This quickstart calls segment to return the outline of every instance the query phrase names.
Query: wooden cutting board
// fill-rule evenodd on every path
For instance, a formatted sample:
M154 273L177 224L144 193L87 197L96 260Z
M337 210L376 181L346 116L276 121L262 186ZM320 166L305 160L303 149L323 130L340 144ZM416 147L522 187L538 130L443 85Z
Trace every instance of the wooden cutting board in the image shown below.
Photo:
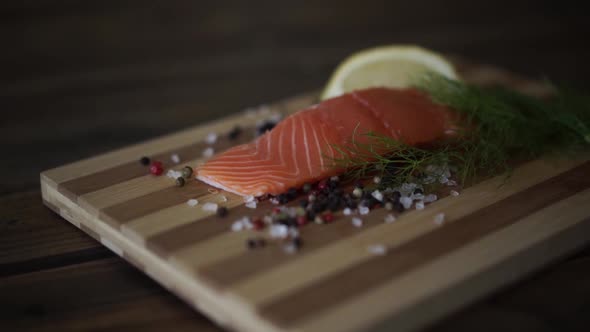
M65 218L221 325L236 331L310 331L411 330L419 328L564 255L590 241L590 164L587 159L554 161L538 160L520 165L506 183L504 177L493 178L461 191L460 195L441 198L421 211L407 210L392 223L384 223L385 209L376 209L366 216L364 227L353 227L349 217L338 215L334 223L327 225L310 225L300 229L305 244L297 254L288 254L278 245L270 243L265 248L250 250L244 245L247 239L264 233L253 231L231 232L230 225L244 215L259 216L273 207L270 203L261 203L257 209L247 209L239 196L215 190L193 179L180 189L167 176L153 177L138 161L142 155L162 161L166 168L180 169L187 164L194 166L201 161L202 152L208 145L204 140L209 132L220 133L220 138L213 146L217 151L252 138L255 124L273 112L288 114L315 102L315 94L310 94L267 106L258 107L221 120L43 172L41 182L44 203ZM545 86L519 78L499 69L462 63L458 64L465 80L481 85L502 84L540 96L548 91ZM229 216L222 219L201 208L208 201L230 208ZM244 130L238 141L231 141L224 135L238 123ZM367 249L374 244L387 249L381 256ZM438 213L445 213L445 223L439 224L433 221ZM189 206L186 201L193 198L200 200L198 206ZM177 165L170 160L175 153L182 161Z

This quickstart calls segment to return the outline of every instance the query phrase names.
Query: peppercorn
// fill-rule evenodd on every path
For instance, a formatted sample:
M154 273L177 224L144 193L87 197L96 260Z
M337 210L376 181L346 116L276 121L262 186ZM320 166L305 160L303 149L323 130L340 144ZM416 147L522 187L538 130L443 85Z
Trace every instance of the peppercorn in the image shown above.
M275 127L276 123L269 121L265 121L267 122L264 122L260 125L257 128L257 136L258 136L262 135L268 131L272 130Z
M218 216L223 218L224 217L228 214L228 209L225 207L218 207L218 208L216 212ZM183 178L178 178L181 179Z
M404 211L405 209L403 205L404 204L402 204L398 201L397 201L393 203L393 209L396 211L400 213Z
M309 203L306 199L303 199L299 201L299 205L303 208L306 208L307 207Z
M142 156L144 157L141 157L140 162L142 165L147 166L150 164L150 158L146 156Z
M305 183L302 188L303 193L305 193L306 194L310 192L312 188L312 185L309 183Z
M240 134L241 134L242 130L240 126L235 126L228 134L228 136L229 140L233 140L237 139Z
M311 211L307 211L306 216L308 221L315 220L316 214L315 212Z
M181 177L178 177L176 180L176 186L181 187L183 187L185 184L185 179Z
M277 197L280 204L285 204L289 202L289 200L286 194L279 194Z
M416 188L413 193L416 194L422 194L425 192L420 188Z
M300 247L304 244L303 243L300 237L298 236L293 239L293 244L297 249L302 248Z
M183 177L185 178L189 178L193 173L193 169L189 166L184 166L186 167L183 167L181 172Z
M151 174L158 176L162 174L163 172L163 170L162 163L158 161L153 161L149 169Z
M327 187L327 182L326 180L322 180L318 183L317 188L318 190L322 191L326 189Z
M297 189L295 188L291 188L287 191L286 195L289 200L292 200L296 198L297 196Z
M393 202L398 201L401 197L401 193L398 191L394 191L391 195L391 199Z
M326 223L331 223L334 219L334 217L332 213L326 213L322 216L322 220Z
M257 241L251 238L250 238L246 240L246 245L248 249L252 249L256 248L257 244Z
M298 217L297 218L297 222L298 226L303 226L307 224L308 222L307 218L304 216L300 216Z
M257 218L252 221L253 227L256 230L262 230L265 226L264 222L259 218Z

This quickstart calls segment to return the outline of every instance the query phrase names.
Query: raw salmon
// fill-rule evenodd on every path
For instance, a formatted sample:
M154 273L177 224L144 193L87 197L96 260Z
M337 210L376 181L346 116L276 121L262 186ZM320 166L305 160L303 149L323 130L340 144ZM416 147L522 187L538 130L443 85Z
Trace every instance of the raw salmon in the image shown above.
M327 100L300 111L286 118L269 131L252 142L234 147L215 156L197 169L197 178L213 186L241 195L260 196L266 194L277 195L293 187L299 187L307 182L314 182L344 171L335 165L332 160L343 156L333 146L344 146L351 143L355 129L359 132L371 131L383 135L387 135L411 145L430 143L450 134L453 128L452 112L446 107L433 103L427 95L413 89L370 88L365 90L360 90Z

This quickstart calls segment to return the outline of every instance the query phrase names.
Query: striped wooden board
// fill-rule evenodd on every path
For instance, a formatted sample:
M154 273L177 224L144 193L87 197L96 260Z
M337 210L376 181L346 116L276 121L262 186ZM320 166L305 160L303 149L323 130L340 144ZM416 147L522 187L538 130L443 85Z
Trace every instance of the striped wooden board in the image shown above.
M246 129L239 141L251 140L256 122L268 116L269 112L291 113L314 102L315 96L311 94L253 110L157 139L43 172L41 182L44 202L49 207L224 327L240 331L308 331L411 330L421 327L581 246L590 240L590 164L587 159L554 161L535 160L519 166L507 183L503 177L489 179L462 191L459 196L443 198L422 210L405 212L393 223L383 223L386 210L373 210L361 228L354 227L343 215L330 225L311 225L300 229L305 244L300 252L288 255L278 246L270 245L262 249L248 250L244 243L255 231L231 232L230 224L243 215L260 215L272 208L271 204L260 204L257 210L247 209L239 196L212 191L210 187L193 180L180 189L166 176L150 176L137 160L145 155L164 162L164 166L177 169L200 162L206 135L211 132L225 133L238 124ZM466 80L479 84L504 84L534 94L546 93L545 87L491 67L462 64L460 68ZM221 219L200 208L206 202L215 202L230 208L229 217ZM214 146L219 151L235 143L223 136ZM388 249L382 256L366 250L372 245L381 245ZM447 217L442 225L432 221L439 212ZM171 154L178 154L182 162L175 165L170 159ZM201 203L193 208L185 203L193 197Z

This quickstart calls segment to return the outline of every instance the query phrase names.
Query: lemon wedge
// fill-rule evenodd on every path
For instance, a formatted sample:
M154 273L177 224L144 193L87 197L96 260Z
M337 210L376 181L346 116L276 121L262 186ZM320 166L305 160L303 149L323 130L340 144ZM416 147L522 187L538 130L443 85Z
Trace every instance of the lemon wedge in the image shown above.
M358 52L348 57L338 66L321 95L322 100L334 97L355 90L373 87L385 87L400 88L409 87L422 73L433 72L451 79L458 79L458 76L452 64L442 56L432 51L417 46L405 45L392 45L373 48Z

